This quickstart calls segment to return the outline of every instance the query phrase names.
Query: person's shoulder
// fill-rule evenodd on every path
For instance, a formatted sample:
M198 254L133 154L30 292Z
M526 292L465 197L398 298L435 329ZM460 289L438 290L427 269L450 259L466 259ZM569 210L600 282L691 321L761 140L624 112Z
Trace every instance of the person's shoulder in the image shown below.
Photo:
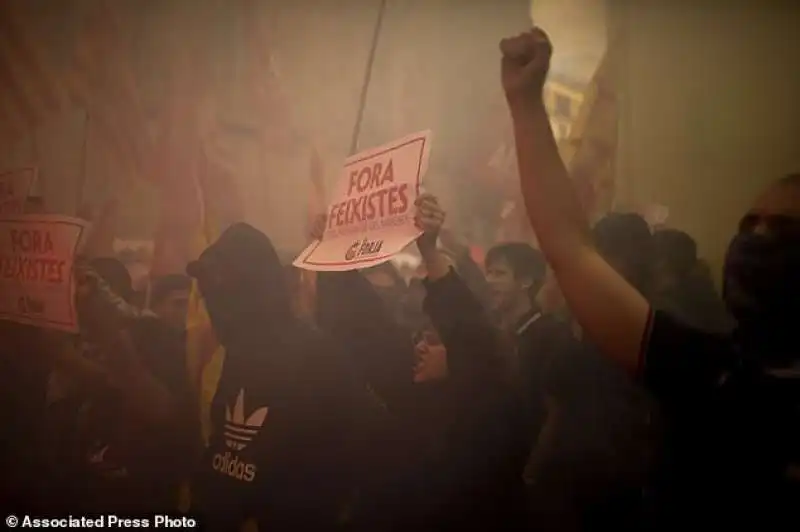
M687 397L696 393L705 394L714 390L727 373L736 367L740 360L732 340L729 336L707 331L688 325L666 312L659 310L651 310L645 335L643 335L639 365L640 373L648 387L659 395L668 395L672 397Z
M644 341L643 349L648 356L653 353L665 349L676 349L687 350L712 356L728 357L734 354L733 344L729 335L705 330L689 324L667 311L655 309L651 311Z
M569 322L556 315L550 314L543 314L520 335L525 342L556 349L573 349L580 343L576 337Z

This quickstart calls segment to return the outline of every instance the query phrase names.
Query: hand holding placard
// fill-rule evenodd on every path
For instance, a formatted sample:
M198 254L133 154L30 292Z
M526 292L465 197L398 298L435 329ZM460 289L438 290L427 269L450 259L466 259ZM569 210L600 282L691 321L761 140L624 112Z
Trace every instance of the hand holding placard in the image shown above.
M294 265L303 269L318 271L343 271L372 266L385 262L413 241L421 233L414 223L414 203L418 195L421 180L427 169L430 145L430 131L408 136L383 146L362 152L347 159L344 166L343 173L332 196L333 200L328 207L324 232L294 261Z
M416 202L417 213L415 215L415 223L418 228L423 231L417 241L418 245L421 249L425 248L436 249L439 234L446 218L446 214L440 206L436 197L427 193L419 196Z
M89 224L83 220L55 215L24 215L0 220L0 318L31 325L71 332L79 330L74 298L75 288L73 269L78 244L83 233Z

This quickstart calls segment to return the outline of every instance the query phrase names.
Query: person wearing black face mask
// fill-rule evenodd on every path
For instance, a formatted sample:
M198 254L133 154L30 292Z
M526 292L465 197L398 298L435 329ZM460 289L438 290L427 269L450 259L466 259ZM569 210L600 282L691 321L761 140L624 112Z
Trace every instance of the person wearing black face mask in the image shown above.
M747 214L729 250L725 273L725 300L740 323L732 336L717 336L686 326L662 311L653 311L647 300L602 258L595 247L577 194L560 157L543 102L542 91L549 68L552 46L541 28L502 41L502 81L513 120L522 191L531 224L573 314L586 335L608 357L638 376L660 402L680 443L674 444L677 454L662 485L664 496L656 498L658 514L657 527L674 531L688 522L700 526L712 524L715 531L736 525L759 530L796 529L797 484L792 482L793 463L800 463L799 379L792 367L800 356L798 341L791 331L798 318L800 255L800 176L788 176L770 187Z
M791 200L800 188L800 174L794 174L784 178L763 197L759 205L742 219L738 233L730 244L725 262L723 294L729 309L739 324L735 334L737 342L748 351L758 350L770 365L785 365L795 364L800 356L797 351L796 328L800 320L800 308L797 304L800 299L800 221L792 211ZM767 351L762 348L766 345L771 346Z

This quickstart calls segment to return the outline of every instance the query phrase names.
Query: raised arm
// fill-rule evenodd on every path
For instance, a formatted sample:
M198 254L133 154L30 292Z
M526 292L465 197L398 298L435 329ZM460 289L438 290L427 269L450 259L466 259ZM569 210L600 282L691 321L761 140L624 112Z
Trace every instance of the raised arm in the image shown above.
M445 248L451 251L454 256L455 267L459 274L470 289L484 306L488 307L489 295L489 288L482 270L480 266L473 260L468 243L452 231L442 227L440 235L440 239Z
M643 296L620 276L594 249L587 220L559 153L542 98L542 90L549 68L552 46L543 30L535 28L530 32L502 41L502 80L513 122L522 192L530 221L543 251L556 276L570 309L588 337L598 345L605 354L631 371L637 371L649 314L649 305Z
M463 280L453 270L442 252L437 249L436 243L445 215L434 196L423 194L417 201L416 223L424 232L416 241L427 271L425 310L439 333L448 352L448 362L451 378L458 380L474 380L486 382L490 374L498 369L494 357L497 348L496 337L482 305Z

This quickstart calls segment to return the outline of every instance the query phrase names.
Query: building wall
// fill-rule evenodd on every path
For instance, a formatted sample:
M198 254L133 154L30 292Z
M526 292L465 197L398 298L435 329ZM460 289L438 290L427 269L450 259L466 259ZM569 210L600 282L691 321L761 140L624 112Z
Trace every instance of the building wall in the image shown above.
M574 121L578 115L584 99L585 84L577 84L573 82L550 79L545 86L544 99L548 111L555 136L560 141L568 138Z
M800 60L800 37L795 30L800 23L800 6L789 2L760 2L700 0L693 2L669 2L661 0L609 1L610 31L621 30L625 55L617 73L620 95L619 203L638 204L658 203L670 207L669 225L686 230L698 240L700 251L719 273L725 249L739 219L758 191L780 175L800 169L800 122L795 111L800 90L800 72L795 68Z

